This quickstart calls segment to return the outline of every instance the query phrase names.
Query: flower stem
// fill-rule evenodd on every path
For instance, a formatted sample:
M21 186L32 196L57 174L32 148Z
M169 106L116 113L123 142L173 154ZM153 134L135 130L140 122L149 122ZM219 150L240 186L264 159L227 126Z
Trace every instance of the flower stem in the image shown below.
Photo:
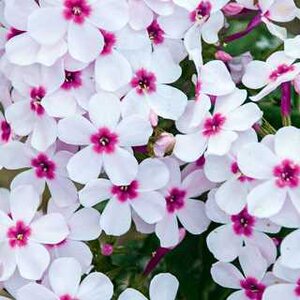
M283 126L290 126L291 124L291 82L286 82L281 84L281 108L282 122Z

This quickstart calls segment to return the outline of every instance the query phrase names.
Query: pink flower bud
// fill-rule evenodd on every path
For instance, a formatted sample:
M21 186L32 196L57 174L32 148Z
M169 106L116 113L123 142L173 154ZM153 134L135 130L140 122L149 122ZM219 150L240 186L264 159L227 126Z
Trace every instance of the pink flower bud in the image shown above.
M234 58L229 54L224 51L220 50L215 53L215 58L224 62L225 63L226 63L232 60Z
M156 127L158 124L158 117L156 113L155 113L151 110L150 114L149 119L150 122L152 127Z
M293 82L294 88L296 92L296 93L300 95L300 74L298 74L294 80Z
M155 143L153 148L155 156L160 157L162 157L167 153L171 151L175 144L175 138L172 134L167 132L163 132Z
M113 252L113 250L114 250L112 245L110 244L105 244L101 245L101 254L105 256L111 256Z
M222 9L225 15L228 16L233 16L239 14L244 8L244 6L238 3L230 3L228 4Z

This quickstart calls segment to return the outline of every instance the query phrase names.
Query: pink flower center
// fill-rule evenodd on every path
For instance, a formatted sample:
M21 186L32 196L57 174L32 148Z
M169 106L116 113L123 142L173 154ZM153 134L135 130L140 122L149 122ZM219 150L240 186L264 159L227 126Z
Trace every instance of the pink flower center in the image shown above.
M231 218L232 224L234 232L238 235L243 235L248 237L252 235L253 231L253 228L255 224L255 218L249 214L246 208L239 213L240 214L232 215Z
M60 295L59 300L80 300L78 298L74 298L71 296L67 294L61 296Z
M151 25L147 28L148 35L150 39L155 45L162 44L164 41L164 35L165 33L160 26L156 20L154 20Z
M256 279L256 278L248 277L245 279L240 281L240 286L241 284L242 289L244 289L245 294L249 299L256 300L261 300L266 286L260 282Z
M238 178L239 181L242 182L253 181L254 179L250 177L248 177L244 175L243 175L238 166L237 162L233 162L231 166L231 170L233 174L240 174Z
M69 90L73 88L76 89L80 87L81 87L82 83L81 76L81 71L75 71L73 72L65 70L65 80L61 87L61 88L65 90Z
M174 213L175 211L180 209L184 206L185 202L186 191L176 188L172 188L169 192L168 196L166 197L165 198L167 207L167 211L170 213Z
M209 118L206 119L204 123L203 135L209 137L218 134L222 128L222 127L226 120L226 118L219 113L216 113L213 117Z
M149 72L146 70L142 68L143 69L138 70L135 75L131 81L131 86L136 89L136 92L141 95L144 94L149 94L156 91L156 77L154 73L153 72Z
M22 31L15 28L11 27L7 33L6 37L7 41L18 35L22 34L26 31Z
M90 15L91 11L91 7L90 6L87 2L86 0L65 0L64 3L64 7L63 14L66 20L71 20L78 24L83 24L86 18Z
M110 131L108 128L104 127L99 129L97 133L92 135L91 137L91 141L94 146L93 147L94 151L97 153L105 153L110 154L114 152L117 144L118 144L118 137L115 133Z
M300 166L294 163L290 160L287 159L282 161L280 165L276 166L273 171L273 174L276 178L276 185L281 188L288 187L293 188L298 187L299 183L300 171Z
M15 226L10 227L7 232L7 237L9 241L9 244L12 248L17 247L23 247L27 245L28 239L29 238L31 234L31 230L30 227L26 225L23 221L17 221Z
M296 296L300 297L300 279L298 279L296 287L294 291L295 291Z
M120 202L125 202L128 200L132 200L136 198L137 198L138 194L138 190L137 192L138 186L138 182L135 180L131 182L130 185L122 186L118 186L114 185L111 190L112 194L115 195Z
M113 48L115 45L117 40L115 34L102 30L101 31L102 34L104 39L104 44L103 51L102 49L101 55L107 55L112 53Z
M31 164L32 166L35 170L36 176L39 178L45 178L50 179L50 180L55 178L55 174L56 166L54 162L48 158L45 154L41 153L36 158L32 159Z
M207 19L210 15L212 7L210 1L201 1L197 8L193 11L190 14L190 18L192 22L202 21L203 19Z
M273 81L277 80L279 77L285 74L294 70L294 66L293 65L281 64L283 65L279 65L276 70L275 70L270 74L269 79Z
M6 142L10 139L11 135L11 127L9 123L4 120L1 123L1 137L2 141Z
M46 92L45 88L40 86L41 87L32 88L30 94L31 100L30 104L31 106L31 110L35 112L36 114L40 116L43 115L45 110L41 104L42 99L43 99L46 94Z

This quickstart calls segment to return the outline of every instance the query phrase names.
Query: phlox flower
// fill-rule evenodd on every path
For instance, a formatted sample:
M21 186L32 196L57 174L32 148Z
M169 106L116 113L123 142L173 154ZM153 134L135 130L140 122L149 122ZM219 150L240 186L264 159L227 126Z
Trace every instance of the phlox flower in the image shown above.
M239 263L243 271L243 275L237 267L230 263L218 262L213 265L211 271L212 276L215 282L224 287L237 290L226 299L231 300L262 300L265 289L270 283L270 275L267 271L268 264L256 247L248 246L243 249L239 257Z
M128 56L130 62L133 69L133 75L130 84L130 89L123 99L122 102L122 112L123 116L137 114L144 118L149 119L151 110L156 114L164 118L175 120L179 118L183 113L187 103L187 96L177 88L167 85L174 82L181 76L181 69L179 65L175 63L168 49L164 48L159 48L152 52L150 49L146 48L145 50L132 51Z
M52 147L43 152L37 151L28 145L17 141L11 141L0 148L0 162L6 169L15 170L27 168L28 169L15 176L11 184L12 189L13 188L20 185L28 184L33 185L40 194L44 192L46 183L47 184L53 199L60 206L67 206L74 203L77 198L77 190L74 184L68 177L66 169L66 165L72 154L72 153L65 151L55 151L55 147Z
M168 166L170 173L170 178L168 184L160 191L163 193L166 203L165 212L162 220L157 223L155 227L155 232L159 239L162 247L170 247L178 245L180 238L178 219L186 230L192 234L198 235L205 231L210 223L205 213L204 202L195 199L210 189L215 186L205 176L202 170L197 170L189 174L183 178L180 169L179 164L174 158L167 158L163 160Z
M74 258L64 257L55 260L51 265L48 272L49 288L41 284L35 283L30 283L18 290L17 297L18 300L46 299L49 300L71 300L75 299L82 300L108 300L112 298L113 292L113 285L108 277L102 273L98 272L89 273L81 282L82 270L79 263Z
M147 144L148 140L152 133L152 128L149 122L135 115L120 120L121 108L120 100L115 95L101 92L93 96L90 101L88 109L90 120L82 116L76 115L61 120L58 125L58 133L59 139L66 143L73 145L87 146L72 156L68 163L67 168L71 179L77 182L85 184L91 180L96 179L102 171L103 168L112 182L117 185L125 185L130 184L137 174L138 163L130 149L133 146L141 146Z
M243 248L250 245L257 247L263 256L268 262L270 264L274 262L276 258L276 247L273 241L266 233L279 233L280 227L267 219L259 219L249 214L247 207L245 208L237 214L229 215L223 212L218 206L215 199L215 192L213 189L208 196L208 200L206 203L206 212L209 218L214 222L224 224L210 232L207 238L207 244L208 248L218 260L225 262L230 262L237 258L240 254ZM227 247L223 247L225 243Z
M100 213L96 209L90 208L79 208L79 202L63 208L57 206L53 199L50 199L48 203L47 213L60 213L64 218L69 229L69 233L64 240L56 244L46 246L53 260L60 257L74 257L80 264L83 272L87 272L91 266L93 256L89 246L85 242L97 239L101 233L100 220Z
M298 152L300 137L299 129L289 126L278 130L274 137L274 146L270 148L263 143L256 143L245 146L238 154L238 164L240 169L243 174L249 177L260 180L260 184L253 188L247 197L248 208L250 213L258 217L270 217L275 215L281 211L286 201L291 201L298 212L300 212L299 199L300 186L299 185L300 169Z
M115 235L119 236L125 233L130 229L132 216L132 210L145 222L149 224L153 224L159 221L163 218L166 206L164 196L157 191L164 187L167 183L169 179L169 172L165 164L157 159L146 159L139 165L137 175L129 184L115 185L108 180L103 178L94 180L90 182L79 192L80 203L85 206L92 206L109 198L109 200L102 214L100 223L102 228L106 234Z
M295 59L286 55L283 51L278 51L273 53L265 62L263 61L254 60L247 65L242 81L245 86L252 89L259 89L263 88L259 93L254 96L249 97L253 101L258 101L262 99L273 91L283 83L286 82L292 81L300 71L300 63L294 63Z
M39 216L37 210L40 204L39 196L32 186L27 185L23 185L12 190L10 196L10 213L8 216L5 212L1 211L0 226L1 230L0 259L3 265L3 269L0 278L0 280L7 280L14 272L18 268L21 276L27 279L37 280L41 278L43 274L50 262L50 256L44 245L47 244L55 244L61 242L68 235L69 231L65 222L61 215L56 213Z
M261 118L262 114L258 106L253 103L249 103L243 104L247 96L247 91L236 89L233 93L226 96L217 97L212 115L209 111L210 107L209 103L205 106L206 113L201 112L202 119L195 125L191 123L191 118L188 117L192 112L188 106L185 114L176 124L177 129L185 134L176 134L176 142L173 154L180 159L187 162L191 162L196 161L206 150L206 154L225 155L230 149L231 145L238 137L238 132L242 132L248 130Z
M95 1L91 0L46 0L45 3L48 4L41 7L30 15L28 19L28 32L33 39L42 45L53 45L65 38L67 39L68 51L73 58L82 62L88 63L92 61L99 55L103 48L104 44L104 38L99 28L106 30L118 30L125 26L129 18L128 3L124 0L99 0Z

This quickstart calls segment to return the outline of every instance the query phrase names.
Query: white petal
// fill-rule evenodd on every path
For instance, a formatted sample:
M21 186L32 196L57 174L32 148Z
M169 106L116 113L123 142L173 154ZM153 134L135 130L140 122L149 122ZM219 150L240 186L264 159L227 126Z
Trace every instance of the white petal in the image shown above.
M138 116L132 116L123 119L119 124L116 129L116 133L118 134L119 138L120 145L125 147L146 145L153 131L150 122L143 119Z
M201 72L200 76L202 87L201 91L206 94L218 96L225 95L233 92L235 88L235 85L232 80L229 72L226 67L224 63L218 60L214 60L209 62L200 68ZM216 85L216 81L218 84Z
M10 202L11 213L14 220L16 221L21 220L28 224L29 224L35 215L37 211L38 207L40 203L39 194L35 191L33 187L29 185L24 185L15 188L11 191Z
M138 168L138 163L135 157L128 151L122 148L117 147L114 152L115 153L109 154L104 154L103 158L104 168L110 180L116 185L126 185L130 184L137 174Z
M213 181L214 182L222 182L229 179L234 175L231 171L231 169L232 161L228 155L223 156L209 155L205 158L204 170L205 174L209 180Z
M63 257L65 258L60 258L55 260L51 265L49 269L49 282L53 291L58 295L67 295L65 294L74 295L77 291L81 277L81 268L79 263L73 258L67 257Z
M129 19L129 9L128 5L125 0L110 0L105 2L99 1L93 8L93 14L89 17L90 21L94 23L97 27L102 28L109 31L114 31L119 30L125 26Z
M185 94L177 88L165 85L158 85L156 92L147 96L150 106L156 114L164 118L175 120L177 120L183 113L187 104L187 98Z
M287 127L285 127L280 129L276 132L275 139L275 151L278 156L284 159L288 158L294 161L295 162L299 161L299 157L297 152L297 148L298 150L300 146L300 133L299 129L291 126Z
M100 222L102 228L106 234L111 235L119 236L125 233L130 229L131 223L131 209L129 203L122 203L118 200L112 197L107 204L102 214Z
M114 129L116 126L120 118L121 106L119 98L115 95L111 93L106 93L103 92L95 94L90 100L89 105L89 114L92 121L95 126L99 127L106 127Z
M271 180L261 184L253 189L249 194L247 198L249 213L257 217L262 218L267 218L273 216L279 212L283 206L287 195L285 190L278 188L273 180Z
M46 115L41 118L39 118L34 127L31 137L31 145L36 149L39 151L45 151L50 146L55 143L57 136L57 125L56 120Z
M161 273L157 275L151 280L149 291L151 300L174 300L176 299L176 295L179 287L179 283L175 276L169 273Z
M281 253L282 264L287 267L292 268L299 268L300 266L300 246L299 242L300 234L300 230L295 230L284 238L280 247Z
M83 22L85 23L78 25L74 23L69 23L68 34L68 42L69 52L72 57L77 60L81 62L88 63L93 61L101 52L103 48L104 44L103 36L98 29L87 22Z
M109 199L111 196L111 191L112 185L110 181L109 180L100 178L101 179L96 179L88 182L82 190L81 189L79 193L79 197L80 203L84 206L89 207L93 206L102 201L105 200Z
M156 224L155 232L158 237L160 240L161 247L165 247L168 248L173 247L178 244L179 240L179 230L176 215L172 214L167 214L164 219Z
M113 285L110 280L107 276L103 274L98 272L95 272L90 274L86 277L84 279L80 285L79 290L76 296L83 300L95 299L96 300L109 300L112 298L113 294Z
M95 79L100 88L106 91L114 92L123 87L130 82L130 80L132 77L132 70L130 65L126 58L121 54L114 50L111 54L105 55L100 56L96 61L95 66Z
M58 135L59 139L66 143L73 145L88 145L90 142L90 138L93 133L95 133L95 129L91 123L85 118L81 116L77 115L72 117L66 118L62 120L58 123Z
M62 215L57 213L52 213L43 216L38 219L31 224L32 233L30 237L31 240L39 243L50 244L56 244L62 241L68 236L69 230L65 221Z
M17 299L22 300L38 299L41 300L57 300L57 296L41 284L38 284L34 282L30 282L32 283L29 283L17 290Z
M255 143L244 146L238 154L238 160L237 158L239 168L241 169L242 173L249 177L260 179L267 179L273 177L273 169L278 162L278 158L271 152L269 148L262 144Z
M207 245L209 249L218 260L225 262L229 262L234 260L239 254L241 250L243 245L243 241L241 237L236 235L233 231L230 224L222 226L217 228L210 233L207 238ZM223 246L226 245L226 247Z
M146 191L157 190L163 188L168 182L170 176L169 171L166 165L161 161L157 159L150 159L152 158L144 160L140 163L138 170L137 178L139 185L139 190L142 191Z
M265 85L266 85L269 80L269 77L272 71L272 70L266 63L262 61L257 61L255 60L246 65L246 68L245 73L242 80L242 81L245 86L253 89L257 89L261 88Z
M43 8L35 10L29 17L28 20L28 31L32 38L33 38L39 43L45 45L51 45L57 43L61 39L62 39L65 34L67 28L67 24L63 17L62 12L60 8Z
M20 247L17 252L17 263L20 274L23 278L33 280L39 280L48 266L50 261L50 256L47 250L42 246L38 244L29 242L25 247Z
M119 300L133 300L131 299L140 300L147 300L147 298L142 294L138 291L134 289L130 288L127 288L126 290L121 293L118 299Z
M12 141L12 142L6 144L0 147L0 165L4 166L7 169L19 169L27 167L29 167L31 163L30 156L31 158L31 152L28 147L24 144L20 142L16 141Z
M240 281L244 279L243 275L240 272L234 265L227 263L221 262L217 262L212 266L211 271L212 277L215 282L223 287L234 289L239 289L240 287Z
M203 24L201 32L202 32L202 37L205 42L209 44L213 44L218 42L219 39L218 36L219 31L221 30L225 23L225 19L223 13L220 11L216 11L215 13L211 14L208 20Z
M67 167L70 178L76 182L80 183L85 184L91 180L96 179L99 175L101 171L102 167L102 156L93 150L92 146L88 146L75 154L69 161Z
M185 205L182 209L178 211L178 217L180 221L184 227L187 231L193 234L200 234L205 231L208 227L210 223L210 221L207 217L205 211L205 206L203 202L198 200L188 199L185 204Z
M296 295L295 290L295 286L294 284L290 284L278 283L280 284L273 285L267 288L265 292L264 293L264 300L277 300L286 299L293 300L297 300L300 298Z
M188 162L192 162L197 160L204 152L206 148L207 144L207 139L202 137L199 131L195 133L183 135L177 134L176 137L176 143L173 152L176 157L183 161ZM194 145L191 148L190 145Z
M92 208L83 208L79 210L69 219L68 224L70 231L68 238L76 240L86 241L93 240L99 237L101 232L100 223L100 213L96 210Z
M166 210L166 203L164 197L158 192L152 191L148 191L150 192L145 192L139 193L138 198L131 200L131 204L136 213L143 219L146 223L151 224L157 223L158 221L162 220Z

